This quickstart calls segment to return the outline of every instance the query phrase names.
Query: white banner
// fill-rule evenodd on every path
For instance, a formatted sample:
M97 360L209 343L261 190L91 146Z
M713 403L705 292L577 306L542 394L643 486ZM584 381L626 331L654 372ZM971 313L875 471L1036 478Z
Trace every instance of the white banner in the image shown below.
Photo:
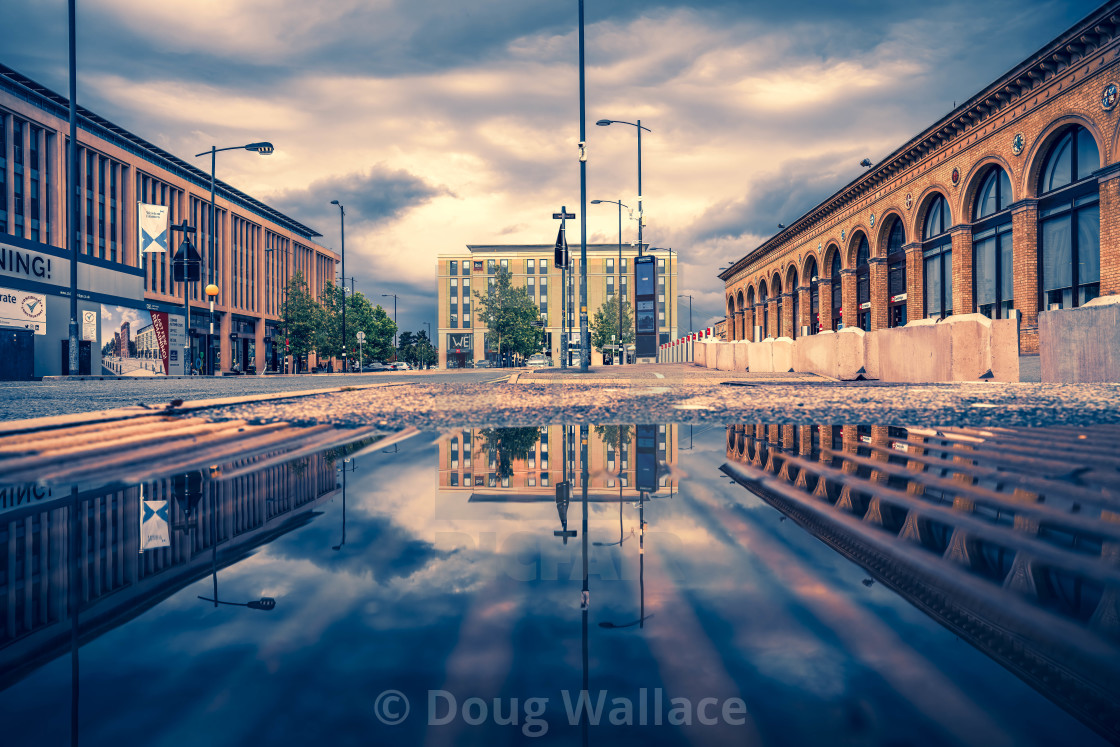
M168 210L167 206L151 205L138 202L139 229L138 234L139 251L141 255L148 252L166 252L168 248Z
M163 547L170 547L168 516L168 501L149 501L143 500L143 487L141 486L140 552L144 552L148 549Z
M0 288L0 326L11 326L34 330L35 335L46 335L46 297L42 294Z

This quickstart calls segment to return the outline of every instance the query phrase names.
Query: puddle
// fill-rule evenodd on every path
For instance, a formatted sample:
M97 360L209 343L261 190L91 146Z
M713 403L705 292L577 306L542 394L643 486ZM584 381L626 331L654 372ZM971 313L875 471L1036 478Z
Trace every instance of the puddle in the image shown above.
M1032 429L908 429L871 426L639 425L474 429L361 441L285 460L264 454L125 484L21 484L0 488L0 711L11 743L65 744L75 718L79 744L382 744L1101 744L1120 735L1114 690L1120 668L1120 469L1115 427Z

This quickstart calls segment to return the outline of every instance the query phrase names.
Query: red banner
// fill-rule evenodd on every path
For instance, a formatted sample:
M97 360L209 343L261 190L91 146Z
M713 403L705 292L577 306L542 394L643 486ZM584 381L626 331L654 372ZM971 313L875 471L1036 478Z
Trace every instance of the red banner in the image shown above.
M152 323L163 364L163 371L164 375L168 375L170 370L169 363L169 343L168 314L165 312L160 312L150 311Z

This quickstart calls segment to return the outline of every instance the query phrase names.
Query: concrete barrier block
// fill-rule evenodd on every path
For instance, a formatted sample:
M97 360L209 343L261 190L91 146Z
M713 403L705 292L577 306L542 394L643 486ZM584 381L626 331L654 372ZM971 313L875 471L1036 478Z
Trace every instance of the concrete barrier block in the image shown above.
M861 328L846 328L837 332L837 378L851 380L864 373L865 359L865 344L864 337L866 333Z
M773 356L772 352L773 342L773 338L766 338L765 340L751 344L748 353L749 372L773 372Z
M837 347L838 343L837 334L830 330L799 338L793 346L793 366L795 371L815 373L837 379L838 369Z
M1098 297L1081 307L1039 313L1039 348L1042 381L1058 383L1109 382L1120 383L1120 295Z
M879 380L881 376L879 359L880 361L879 342L881 335L893 331L889 329L884 329L864 334L864 360L865 378Z
M748 363L748 350L751 343L744 341L737 341L731 344L733 348L732 370L737 371L746 371Z
M951 381L977 381L991 369L991 334L992 320L982 314L964 314L949 317L943 324L947 324L950 331L951 373Z
M878 342L880 379L884 381L915 382L951 381L951 332L948 325L931 323L935 320L920 320L902 327L882 331Z
M788 372L793 370L793 352L794 340L788 337L783 336L775 339L772 344L772 370L775 372Z
M1019 343L1019 332L1021 324L1021 313L1017 310L1013 310L1010 318L993 321L991 329L991 367L993 380L1003 382L1019 382L1021 378L1019 367L1020 348Z
M717 356L715 368L719 370L728 371L734 370L733 351L734 353L734 343L722 343L717 350Z

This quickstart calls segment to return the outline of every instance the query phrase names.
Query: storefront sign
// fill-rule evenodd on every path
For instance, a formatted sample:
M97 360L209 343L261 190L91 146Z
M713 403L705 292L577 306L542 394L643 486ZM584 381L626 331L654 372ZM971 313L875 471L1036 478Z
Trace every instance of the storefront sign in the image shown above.
M96 311L90 310L82 310L82 340L93 341L97 341L97 319L98 315Z
M31 250L0 244L0 274L10 276L42 281L51 281L54 271L60 269L50 256Z
M46 335L46 295L0 288L0 326L16 327L33 330L36 335Z

